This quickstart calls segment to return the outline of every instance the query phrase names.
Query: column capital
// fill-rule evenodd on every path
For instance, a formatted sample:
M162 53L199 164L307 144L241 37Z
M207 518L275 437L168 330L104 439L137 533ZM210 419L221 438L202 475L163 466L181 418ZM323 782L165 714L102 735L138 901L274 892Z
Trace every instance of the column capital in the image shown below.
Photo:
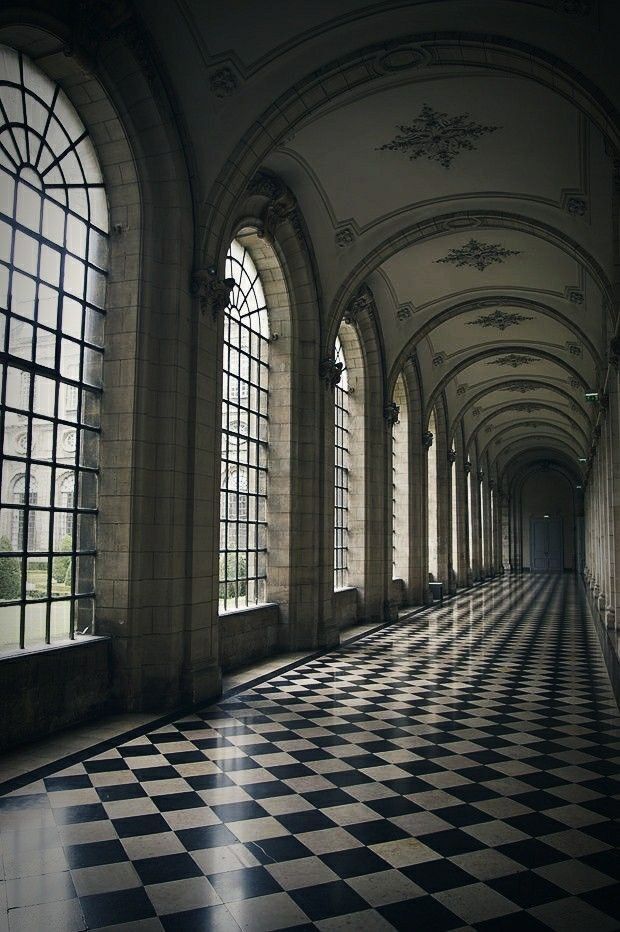
M388 427L391 427L400 422L399 421L400 407L396 403L392 402L384 405L383 415Z
M250 195L264 198L266 202L263 207L260 217L259 237L265 240L269 245L273 245L277 228L279 224L288 219L295 220L297 212L297 202L295 196L279 177L271 172L259 171L250 179L247 188Z
M339 384L342 374L343 368L343 364L335 361L334 357L326 357L319 363L319 378L325 383L326 387L333 389Z
M374 296L371 290L367 285L363 285L352 299L348 302L343 315L344 322L349 325L357 325L361 315L367 313L371 320L374 316Z
M206 269L197 269L192 273L191 286L191 292L193 296L198 298L201 312L204 315L209 308L215 321L220 313L230 305L230 295L235 283L234 278L220 279L212 266Z

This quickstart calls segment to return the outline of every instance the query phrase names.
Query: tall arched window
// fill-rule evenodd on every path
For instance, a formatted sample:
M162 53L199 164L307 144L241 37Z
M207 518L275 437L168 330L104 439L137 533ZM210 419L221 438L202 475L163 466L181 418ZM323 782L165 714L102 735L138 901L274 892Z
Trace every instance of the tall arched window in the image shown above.
M493 571L496 560L495 548L496 544L495 537L495 505L494 490L491 486L489 493L489 514L490 518L489 539L490 563L489 569Z
M409 497L408 415L405 386L402 375L398 376L394 391L394 401L399 407L399 419L392 427L392 574L394 579L408 580Z
M337 336L335 344L335 362L343 365L340 380L335 389L335 437L334 516L334 585L336 589L345 587L348 582L349 494L349 410L348 377L345 357L340 339Z
M0 339L1 363L0 402L3 414L1 441L0 649L12 649L93 631L94 567L100 406L108 218L107 202L97 156L84 127L64 93L23 55L0 45ZM65 492L70 484L73 518L68 549L55 552L60 526L66 528ZM56 581L59 558L66 562L61 585ZM14 480L19 474L19 492Z
M437 439L436 418L434 410L430 416L428 429L433 436L433 441L427 453L427 490L428 512L428 559L429 575L433 581L438 579L438 521L437 512L438 506L437 483Z
M223 611L266 601L267 556L268 388L269 366L269 322L265 299L258 272L247 249L235 240L231 245L226 261L226 276L235 280L225 318L222 411L222 449L221 472L219 601Z
M474 560L473 547L473 518L472 495L472 489L471 462L468 458L467 462L468 466L467 477L467 509L468 531L469 563L469 568L473 571Z
M451 473L451 498L452 528L451 542L452 558L452 568L457 586L459 582L458 576L459 572L458 555L458 522L457 479L457 461L453 460L450 467Z

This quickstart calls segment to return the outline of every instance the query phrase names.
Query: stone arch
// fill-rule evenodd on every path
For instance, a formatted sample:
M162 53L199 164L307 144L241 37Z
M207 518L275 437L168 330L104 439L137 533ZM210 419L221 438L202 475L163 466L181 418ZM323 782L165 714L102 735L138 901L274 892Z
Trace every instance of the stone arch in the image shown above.
M461 422L464 416L469 409L475 406L477 402L491 391L498 390L503 382L499 379L491 385L480 389L468 399L458 411L452 423L452 429L455 430L457 424ZM513 380L524 384L524 386L530 385L537 389L553 391L558 394L570 404L575 403L574 397L564 388L551 382L546 382L540 378L532 379L525 377L521 377ZM587 417L587 409L584 402L579 408L582 414ZM524 395L528 394L527 386L524 391L519 393Z
M455 364L450 371L444 374L431 393L426 406L427 412L433 407L441 393L453 378L468 367L488 356L498 356L498 346L489 346L481 350L473 353L466 358ZM536 347L535 352L536 356L554 363L566 370L570 378L574 379L586 390L587 384L580 372L569 363L553 353ZM516 342L503 345L499 351L502 355L512 353L526 353L531 351L531 347Z

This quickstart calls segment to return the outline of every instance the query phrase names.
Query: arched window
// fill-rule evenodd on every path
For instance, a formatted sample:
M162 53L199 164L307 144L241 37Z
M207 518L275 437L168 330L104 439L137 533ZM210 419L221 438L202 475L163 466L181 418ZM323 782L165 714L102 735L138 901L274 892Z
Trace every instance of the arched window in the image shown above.
M334 487L334 585L336 589L345 587L348 582L349 494L349 393L348 378L346 362L340 338L337 336L335 343L335 362L343 365L340 380L335 389L335 464Z
M487 571L487 555L486 546L487 528L486 524L487 520L487 515L485 493L485 485L484 480L481 476L478 481L478 510L480 533L481 561L480 572L483 577Z
M458 585L459 581L458 576L459 572L458 553L458 527L457 474L457 462L456 460L451 463L451 495L452 533L451 538L452 568L455 579L455 584Z
M474 560L473 547L474 540L473 537L473 512L472 491L471 462L468 458L467 487L467 510L468 532L469 564L470 569L473 571Z
M436 581L438 577L438 520L437 511L438 507L437 484L437 439L436 418L434 410L430 416L428 429L433 434L433 442L428 450L427 459L427 490L428 512L428 564L431 581Z
M42 640L73 638L75 633L92 631L99 426L108 220L107 202L97 156L84 127L62 90L21 54L0 45L0 325L2 355L0 401L4 414L0 463L2 511L11 507L18 512L17 523L3 521L0 567L0 649L24 647ZM54 575L60 553L55 551L60 529L67 530L63 499L69 484L75 507L68 548L61 553L69 568L58 587ZM7 523L16 529L7 544ZM11 485L17 472L22 476L19 487Z
M393 578L408 581L409 501L408 413L405 387L402 375L398 376L394 391L394 401L399 407L398 421L392 427L392 573Z
M494 568L496 560L495 548L496 544L495 537L495 506L494 489L490 487L489 498L489 518L490 522L489 533L490 569Z
M222 458L221 463L219 592L220 608L225 611L266 601L267 556L268 387L269 367L269 322L265 298L259 276L248 250L235 240L231 245L226 261L226 276L235 280L225 317L222 410Z

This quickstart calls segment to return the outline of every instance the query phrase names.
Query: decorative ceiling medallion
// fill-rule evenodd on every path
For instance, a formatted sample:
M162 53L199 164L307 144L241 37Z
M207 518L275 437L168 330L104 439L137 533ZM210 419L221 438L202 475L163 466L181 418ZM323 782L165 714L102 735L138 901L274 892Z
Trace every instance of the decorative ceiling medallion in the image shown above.
M521 380L515 380L504 383L500 388L500 390L524 394L535 391L539 388L544 386L538 383Z
M445 231L457 231L467 229L473 229L481 226L481 219L477 217L464 216L466 217L456 217L441 221L438 222L438 227Z
M521 403L517 403L510 406L510 410L518 411L522 411L528 413L532 413L543 409L543 405L534 403L528 403L525 402Z
M432 360L433 366L437 367L443 365L446 360L446 354L442 352L438 352L433 356Z
M582 305L585 299L582 291L575 287L567 286L565 289L565 297L572 303L578 305Z
M574 216L582 216L586 213L587 205L584 198L573 196L569 196L566 201L566 210Z
M434 110L430 105L424 104L420 113L409 125L401 124L396 126L399 132L392 141L381 146L377 149L401 152L413 160L424 158L441 164L444 168L449 169L455 159L461 151L475 149L473 141L500 128L499 126L483 125L469 119L470 115L466 113L450 117L446 113Z
M474 407L472 410L472 415L475 417L479 417L481 413L481 409L478 407Z
M398 307L396 314L398 320L403 321L410 319L413 315L414 311L414 305L410 302L406 302Z
M566 347L569 353L570 354L577 357L581 357L583 354L583 349L580 343L570 342L566 342Z
M493 327L503 332L511 326L519 325L520 323L534 319L533 317L520 314L516 312L504 312L498 309L492 314L482 315L474 320L467 322L469 326L474 325L486 328Z
M468 389L469 386L467 384L463 384L458 387L456 391L457 396L458 395L464 395Z
M535 361L539 361L539 357L512 353L495 358L486 364L489 365L508 366L514 368L518 368L529 365Z
M355 239L355 233L351 227L345 227L337 232L335 235L335 241L336 245L342 248L351 245Z
M236 76L230 68L226 67L210 74L209 83L211 90L217 98L222 98L231 96L238 87L238 82Z
M590 0L559 0L559 7L560 11L569 14L586 16L591 12L592 5Z
M581 384L580 380L574 377L571 377L571 378L567 380L572 389L577 389L581 388Z
M503 263L510 256L519 255L521 251L509 250L497 243L484 243L472 238L465 245L450 249L446 256L433 260L437 263L451 264L458 268L468 267L483 271L491 265Z

